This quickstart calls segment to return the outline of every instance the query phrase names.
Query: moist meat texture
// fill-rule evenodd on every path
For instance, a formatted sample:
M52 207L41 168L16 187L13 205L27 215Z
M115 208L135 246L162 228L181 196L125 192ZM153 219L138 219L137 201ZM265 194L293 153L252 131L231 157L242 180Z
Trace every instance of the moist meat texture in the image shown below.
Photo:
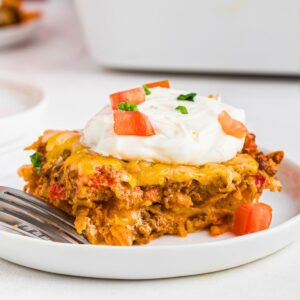
M241 204L257 202L263 190L280 191L282 186L275 175L284 153L279 151L266 155L257 149L254 134L248 134L242 151L229 161L222 163L210 163L200 166L174 165L141 161L126 161L110 157L104 157L88 148L80 142L80 133L76 131L52 131L48 130L32 145L26 149L36 151L39 156L41 169L30 165L21 166L19 173L26 182L25 191L37 196L73 216L78 233L85 233L90 243L95 244L122 245L145 244L162 235L175 235L183 237L190 233L206 229L213 235L218 235L231 229L235 211Z

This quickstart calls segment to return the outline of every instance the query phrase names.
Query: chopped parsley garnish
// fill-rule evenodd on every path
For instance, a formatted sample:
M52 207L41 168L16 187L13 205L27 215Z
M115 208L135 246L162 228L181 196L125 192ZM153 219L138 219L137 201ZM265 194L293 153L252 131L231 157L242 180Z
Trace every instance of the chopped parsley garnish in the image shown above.
M138 106L134 103L126 102L122 102L118 104L118 110L125 111L138 111Z
M182 105L178 106L177 105L176 110L177 110L182 114L188 114L188 111L186 107L184 106L180 106Z
M150 95L151 93L151 92L147 86L145 85L141 86L143 87L146 95Z
M195 96L198 94L194 93L190 93L186 94L180 94L177 98L177 100L186 101L192 101L193 103Z
M40 174L43 164L42 159L42 155L40 153L36 152L34 154L30 156L31 164L32 162L33 167L35 167L37 171L37 174Z

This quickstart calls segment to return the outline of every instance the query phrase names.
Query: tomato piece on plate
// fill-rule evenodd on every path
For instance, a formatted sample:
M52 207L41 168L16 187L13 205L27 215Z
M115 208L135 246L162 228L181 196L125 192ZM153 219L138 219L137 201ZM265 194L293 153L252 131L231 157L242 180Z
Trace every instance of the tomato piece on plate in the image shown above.
M170 84L168 80L163 80L165 81L162 81L150 83L144 84L149 88L161 87L164 88L170 88Z
M235 214L234 222L232 231L237 235L242 235L257 232L263 230L268 229L271 223L272 217L272 209L269 205L262 203L256 203L252 204L242 204L237 210Z
M0 190L4 190L6 188L4 186L0 186Z
M248 131L244 124L239 121L232 118L231 117L226 111L223 111L219 114L218 119L218 120L224 132L228 135L230 135L237 138L243 138Z
M142 113L138 111L133 111L129 112L125 111L116 111L115 109L114 114L114 132L118 135L124 135L147 136L151 136L155 134L155 132L147 116Z
M119 92L110 95L110 97L111 105L114 110L118 109L118 104L122 102L128 102L137 104L137 105L144 102L145 100L145 92L143 88L142 87L138 87L133 89Z

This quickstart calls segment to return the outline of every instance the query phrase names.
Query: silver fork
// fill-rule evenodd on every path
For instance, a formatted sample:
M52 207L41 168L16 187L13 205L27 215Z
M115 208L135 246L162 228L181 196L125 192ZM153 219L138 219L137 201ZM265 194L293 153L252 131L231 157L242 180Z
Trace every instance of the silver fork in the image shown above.
M64 243L81 244L89 244L85 237L82 235L77 234L71 218L66 214L60 210L53 207L40 199L22 191L11 188L0 186L0 229L9 232L34 238Z

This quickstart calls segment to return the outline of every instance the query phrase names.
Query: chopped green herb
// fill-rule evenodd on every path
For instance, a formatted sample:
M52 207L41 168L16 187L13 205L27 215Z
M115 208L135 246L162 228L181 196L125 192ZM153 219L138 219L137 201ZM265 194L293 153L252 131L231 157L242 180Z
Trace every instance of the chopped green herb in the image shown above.
M37 169L37 174L40 174L43 164L42 159L42 155L40 153L36 152L34 154L30 156L30 159L33 166L34 167Z
M145 85L141 86L143 87L146 95L150 95L151 93L151 92L147 86Z
M184 106L180 106L182 105L178 106L177 105L176 110L177 110L182 114L188 114L188 111L186 107Z
M187 94L180 94L177 98L177 100L186 101L194 101L194 99L197 94L195 93L189 93Z
M134 103L126 102L122 102L118 104L118 110L125 111L138 111L138 106Z

